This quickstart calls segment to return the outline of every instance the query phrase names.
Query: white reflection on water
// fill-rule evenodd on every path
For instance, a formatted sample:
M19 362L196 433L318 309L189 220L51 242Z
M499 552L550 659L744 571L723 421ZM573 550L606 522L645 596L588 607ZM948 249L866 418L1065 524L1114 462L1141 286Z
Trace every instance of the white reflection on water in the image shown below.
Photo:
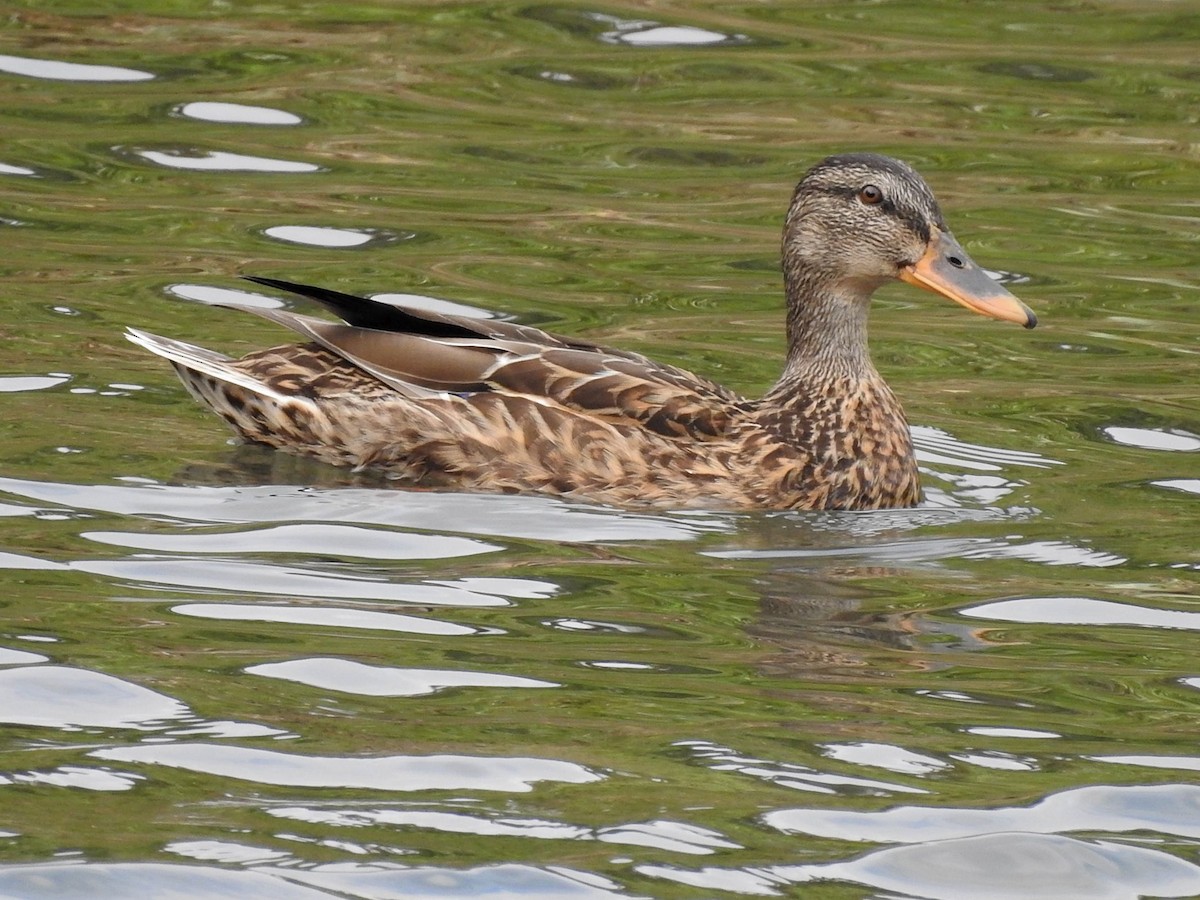
M29 557L22 553L9 553L5 551L0 551L0 569L40 569L52 571L61 571L71 567L60 563L55 563L53 559L43 559L39 557ZM49 516L44 517L48 520Z
M169 285L164 289L166 293L191 301L213 305L228 303L271 309L284 307L284 302L276 298L249 291L214 287L196 284L179 283Z
M291 858L290 853L235 843L231 841L197 840L193 841L178 841L165 845L164 851L197 860L209 860L229 864L258 864L270 862L280 863Z
M99 759L160 765L270 785L301 787L335 787L393 791L472 790L528 793L537 782L584 784L603 780L603 776L577 764L551 759L523 757L488 757L443 754L420 756L390 756L373 758L299 755L269 750L215 744L191 743L128 746L97 750L89 754Z
M18 516L39 516L49 511L35 507L31 507L22 505L5 503L0 503L0 518ZM61 515L56 512L52 512L51 515Z
M1125 557L1106 552L1093 550L1064 541L1033 541L1026 543L1017 543L981 548L963 555L966 559L1020 559L1052 566L1073 565L1094 568L1105 568L1123 565L1128 561Z
M968 617L1002 621L1043 624L1129 625L1134 626L1200 630L1200 612L1159 609L1084 597L1031 597L992 602L959 609L960 614Z
M1032 729L1005 727L979 726L962 729L966 733L989 737L1024 739L1059 739L1063 736L1054 732Z
M926 900L1059 900L1085 897L1089 900L1136 900L1142 896L1189 897L1200 891L1200 867L1157 850L1099 841L1093 842L1057 835L1031 834L990 834L982 836L887 848L845 862L811 865L756 867L752 869L708 869L689 871L667 866L637 866L638 873L693 886L752 894L777 894L784 885L822 881L847 881Z
M776 871L789 880L806 881L811 879L855 881L885 890L909 892L935 900L1060 900L1069 897L1085 897L1089 900L1130 900L1149 895L1172 897L1194 896L1200 889L1200 867L1158 850L1100 841L1092 842L1059 835L1001 834L881 850L859 859L827 866L779 867Z
M906 565L951 558L974 559L1019 559L1051 566L1072 565L1094 568L1107 568L1124 564L1127 560L1123 557L1074 545L1064 541L1036 541L1022 542L1018 535L1004 538L942 538L904 539L865 544L861 541L842 547L791 547L776 549L742 549L707 552L703 555L726 559L790 559L818 561L828 559L868 559L874 564L888 563Z
M270 815L290 820L344 827L383 826L418 828L446 833L517 837L548 840L599 841L609 843L642 846L693 855L708 855L719 849L741 849L741 845L734 843L715 831L686 823L665 820L592 828L547 820L495 815L473 814L454 811L399 808L365 809L320 808L296 806L266 810Z
M213 171L245 171L291 173L304 173L320 171L320 166L304 162L246 155L220 151L204 151L193 149L177 149L168 151L146 150L133 151L135 155L162 166L175 169Z
M548 497L484 495L354 488L323 489L292 485L254 485L238 487L168 486L145 479L123 479L123 485L91 485L36 481L0 477L0 490L23 497L84 510L99 510L126 515L144 515L166 520L231 524L308 521L349 522L425 530L436 521L438 531L566 542L665 540L693 540L707 533L732 531L735 520L728 516L699 513L653 515L567 502Z
M270 875L251 871L234 871L213 867L152 863L85 864L71 862L54 864L0 867L0 892L4 897L25 900L95 900L100 897L123 898L203 898L209 900L330 900L335 896L319 889L298 885Z
M368 231L319 226L292 226L285 225L268 227L262 232L267 236L284 242L330 248L344 248L364 245L373 240L377 234Z
M48 661L49 658L41 654L7 648L0 647L0 665L26 665Z
M732 772L782 787L830 795L843 793L885 796L892 793L925 794L930 792L923 789L905 785L821 771L801 765L742 756L730 748L700 740L684 740L673 745L683 748L704 765L715 771Z
M854 742L856 743L818 745L824 755L839 761L884 768L899 774L924 775L948 768L948 764L939 759L894 745L869 742Z
M431 296L405 293L381 293L371 295L372 300L429 312L484 319L497 318L497 312Z
M0 71L32 77L53 80L100 82L119 82L149 80L155 78L154 74L138 70L113 66L75 63L52 60L5 55L0 55Z
M455 898L487 898L491 900L529 900L534 897L555 900L637 900L645 895L632 895L609 879L559 866L543 869L523 864L501 863L466 869L374 866L328 868L307 871L294 869L278 870L282 877L333 890L337 897L360 897L366 900L448 900Z
M642 47L698 46L747 42L746 36L741 34L727 34L693 26L668 26L654 21L625 19L605 13L587 12L586 17L612 28L599 36L605 43L619 43Z
M583 667L604 670L635 671L653 671L661 668L650 664L620 661L607 660L603 661L586 661L577 663Z
M1157 486L1193 494L1200 494L1200 479L1167 479L1150 482Z
M305 597L375 600L423 605L481 607L510 605L504 596L480 593L452 583L395 582L380 576L343 570L332 572L322 570L220 559L191 559L184 557L170 559L134 558L123 560L81 560L71 563L71 569L131 581L156 590L170 587L188 590L214 590Z
M362 629L446 636L458 636L482 633L481 629L433 619L379 611L322 606L277 605L225 603L183 604L172 608L172 612L183 615L218 620L268 622L340 628Z
M807 834L844 840L889 843L919 843L1006 832L1049 833L1080 831L1120 833L1144 830L1200 839L1200 785L1169 784L1141 786L1094 786L1072 789L1053 794L1032 806L989 809L957 809L940 805L935 811L927 807L908 806L868 812L810 808L777 810L763 815L764 824L790 834Z
M589 632L623 634L646 634L648 629L639 625L630 625L592 620L588 620L568 618L546 619L541 623L550 628L572 633L577 632Z
M346 659L326 657L315 657L249 666L244 671L251 674L293 682L319 688L366 696L423 696L451 688L470 687L495 688L545 688L560 687L557 683L524 677L493 673L450 670L373 666Z
M446 535L373 529L353 526L306 523L280 525L238 532L189 532L172 534L129 532L85 532L80 536L99 543L144 550L192 553L279 553L312 554L317 547L326 554L344 557L384 560L441 559L469 556L499 551L502 547L473 539Z
M203 121L233 124L288 125L300 124L303 120L300 116L282 110L266 107L224 102L198 101L179 105L173 111L176 115Z
M470 834L480 836L510 836L537 839L575 840L590 839L593 831L589 828L541 819L524 818L517 816L494 817L436 810L418 810L402 808L354 809L294 806L265 809L268 814L278 818L309 823L353 828L371 826L414 827L448 833Z
M972 444L959 440L944 430L929 426L914 425L910 427L918 461L922 463L939 463L977 471L998 471L1006 466L1022 466L1044 469L1064 463L1032 452Z
M285 738L294 736L283 730L255 723L224 720L206 720L195 724L163 730L162 734L173 737L196 736L203 736L227 739L261 737L272 737Z
M49 771L36 771L5 773L0 773L0 785L15 784L45 785L103 792L118 792L130 790L139 782L145 781L144 776L131 773L117 772L104 768L93 768L77 766L63 766Z
M62 384L69 380L71 376L63 375L26 375L22 376L6 376L0 377L0 392L21 392L42 390Z
M24 176L31 176L36 177L37 174L35 170L20 166L0 163L0 174Z
M1023 757L998 751L985 751L970 753L954 753L948 754L950 758L968 765L1003 771L1036 771L1041 767L1035 758Z
M102 673L62 666L47 665L0 670L0 722L67 729L84 727L134 728L151 723L188 716L190 712L185 705L171 697Z
M1117 443L1148 449L1189 452L1200 451L1200 436L1180 429L1156 429L1110 426L1101 429L1103 433Z
M616 32L609 32L602 36L605 40L637 46L664 46L699 45L723 43L731 39L730 35L690 26L657 26L634 31Z
M740 845L726 839L718 833L709 829L678 822L657 820L650 822L607 827L597 830L596 838L602 842L640 846L699 855L707 855L718 849L743 849Z

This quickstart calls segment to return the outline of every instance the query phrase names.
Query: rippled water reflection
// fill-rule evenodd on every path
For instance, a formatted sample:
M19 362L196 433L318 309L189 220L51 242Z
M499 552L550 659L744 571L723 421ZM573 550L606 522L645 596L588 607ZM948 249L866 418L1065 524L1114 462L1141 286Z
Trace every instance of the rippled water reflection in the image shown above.
M12 10L0 59L6 364L0 375L5 437L0 454L0 809L0 893L7 897L719 897L1121 898L1200 895L1195 742L1198 472L1195 121L1197 82L1189 19L1176 6L1136 2L1086 15L1030 4L960 8L871 4L655 7L652 15L605 7L346 4L289 8L102 11L73 1ZM119 339L127 324L237 351L287 338L214 305L291 303L247 289L240 273L290 277L467 315L499 315L642 350L756 393L775 379L782 349L777 253L779 221L795 178L822 154L848 148L903 155L929 177L959 238L1040 314L1038 331L1007 330L899 286L880 292L873 313L873 353L912 418L927 498L918 510L851 514L643 514L546 499L397 491L380 481L226 443L220 423L194 406L168 371Z

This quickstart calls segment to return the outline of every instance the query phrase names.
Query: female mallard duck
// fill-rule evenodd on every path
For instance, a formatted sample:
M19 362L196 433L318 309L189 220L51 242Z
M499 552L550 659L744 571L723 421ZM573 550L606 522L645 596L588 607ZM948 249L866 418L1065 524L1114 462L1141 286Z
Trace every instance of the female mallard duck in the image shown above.
M867 318L870 295L885 282L896 277L991 317L1034 327L1035 315L973 262L947 229L936 201L923 179L904 162L859 152L827 158L810 170L796 188L783 230L782 256L787 306L788 352L782 376L764 397L751 401L711 381L639 355L515 324L412 310L320 288L257 277L249 280L308 297L339 316L344 324L279 310L228 305L251 312L298 332L309 342L277 347L235 359L191 345L130 329L130 340L171 361L190 392L224 418L245 439L338 465L381 470L409 484L497 492L535 491L628 506L799 509L859 509L914 506L920 499L919 478L905 413L868 358Z

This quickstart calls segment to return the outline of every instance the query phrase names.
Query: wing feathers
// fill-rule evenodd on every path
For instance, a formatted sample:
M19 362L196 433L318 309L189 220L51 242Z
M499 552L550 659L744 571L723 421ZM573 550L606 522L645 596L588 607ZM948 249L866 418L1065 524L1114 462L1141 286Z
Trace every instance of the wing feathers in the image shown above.
M657 379L683 387L698 386L731 400L736 396L716 383L702 379L689 371L655 362L638 353L616 349L584 340L497 319L481 319L413 309L314 286L257 276L241 276L247 280L312 299L351 325L385 331L410 334L442 339L479 339L529 344L537 348L558 348L600 354L614 361L626 361L645 370L654 370ZM279 311L236 306L261 315Z
M547 397L568 408L608 418L633 420L652 430L669 437L711 438L725 433L735 417L732 395L705 390L704 383L682 387L672 380L659 379L657 368L576 350L545 350L537 354L500 360L488 374L489 383L510 392L535 397Z
M425 336L366 328L332 322L283 310L246 306L231 303L222 305L252 313L295 331L362 369L401 393L413 395L412 386L438 391L469 392L486 389L482 376L504 349L481 342L442 340Z
M343 318L345 325L285 310L228 303L224 305L260 316L299 334L399 394L414 399L484 393L525 398L541 405L557 406L610 422L634 424L669 438L711 439L725 434L742 415L741 398L726 389L674 367L657 364L638 354L617 351L510 323L409 310L339 292L267 278L249 277L251 281L310 297ZM296 395L274 390L263 381L292 385L294 390L319 397L325 384L321 353L293 354L295 365L288 368L286 347L272 352L270 366L284 366L273 376L256 365L240 371L235 362L197 347L131 330L129 339L179 364L259 393L282 398ZM363 397L370 393L364 381ZM352 382L342 390L355 390Z

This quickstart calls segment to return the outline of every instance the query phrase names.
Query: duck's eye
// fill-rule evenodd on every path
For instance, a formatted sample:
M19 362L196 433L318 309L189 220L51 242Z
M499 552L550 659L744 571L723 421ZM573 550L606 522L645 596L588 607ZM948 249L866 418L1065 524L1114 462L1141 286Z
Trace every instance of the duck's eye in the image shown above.
M858 193L858 199L863 203L869 205L878 205L883 199L883 193L881 189L871 183L862 187Z

